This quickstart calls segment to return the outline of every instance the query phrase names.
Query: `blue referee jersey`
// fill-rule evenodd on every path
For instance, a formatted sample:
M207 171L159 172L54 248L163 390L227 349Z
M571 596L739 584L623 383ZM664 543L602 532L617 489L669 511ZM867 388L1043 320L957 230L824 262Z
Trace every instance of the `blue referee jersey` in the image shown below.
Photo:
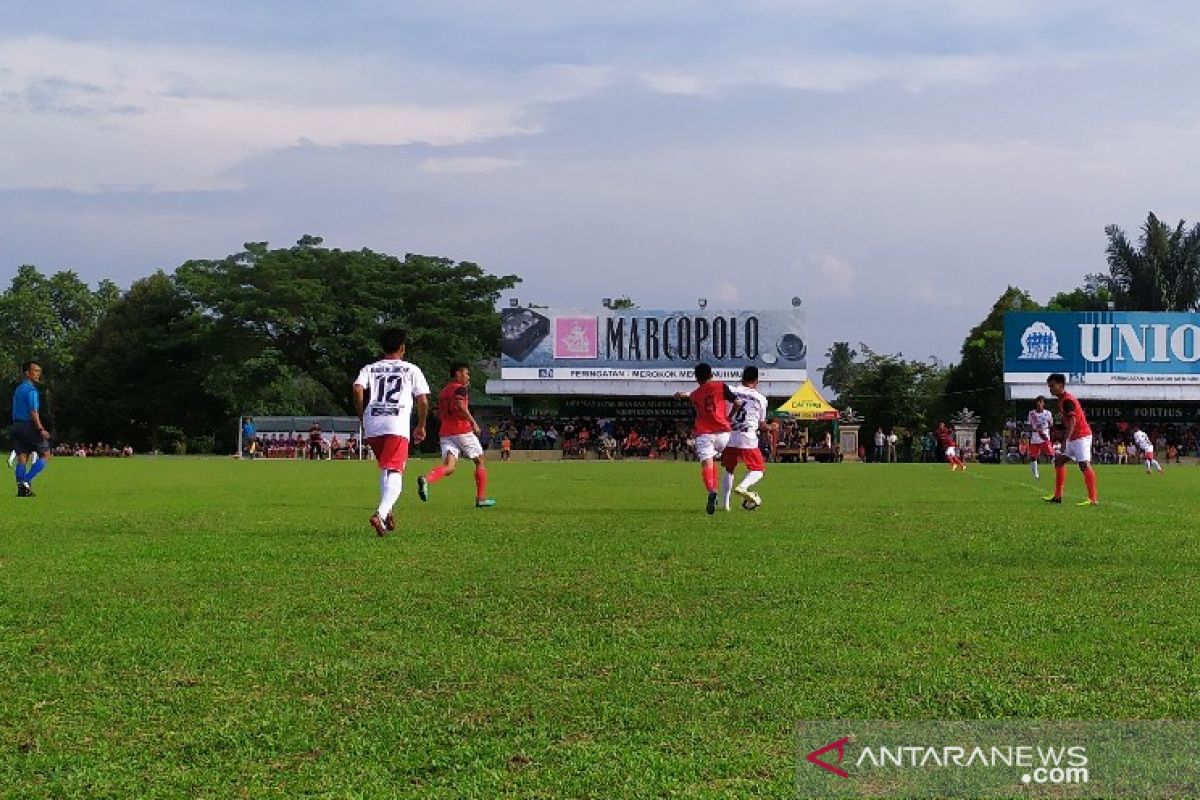
M13 422L20 423L26 423L31 422L31 414L40 408L38 391L34 382L26 378L16 389L13 396L12 409Z

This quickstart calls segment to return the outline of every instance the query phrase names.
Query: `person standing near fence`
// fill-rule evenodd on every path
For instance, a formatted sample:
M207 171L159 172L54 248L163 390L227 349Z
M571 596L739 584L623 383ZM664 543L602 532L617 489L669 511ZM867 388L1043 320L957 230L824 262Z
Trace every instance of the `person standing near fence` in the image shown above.
M414 403L417 411L417 426L411 430L412 443L419 445L424 439L430 389L425 377L419 367L405 360L406 333L398 329L386 329L379 338L384 355L381 359L363 367L353 385L354 404L366 438L376 457L381 472L379 505L369 521L379 537L395 529L393 510L402 492L403 473L408 456L411 418Z

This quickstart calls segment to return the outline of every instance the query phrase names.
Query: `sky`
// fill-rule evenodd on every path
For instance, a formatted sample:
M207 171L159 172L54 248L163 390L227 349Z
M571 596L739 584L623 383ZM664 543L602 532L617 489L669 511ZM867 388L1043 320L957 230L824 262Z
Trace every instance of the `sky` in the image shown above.
M26 263L122 284L193 258L220 258L255 240L286 247L305 234L322 235L329 246L445 256L524 279L514 296L525 302L586 308L623 293L647 307L771 308L800 296L808 314L811 368L833 340L864 341L875 350L954 361L967 331L1011 283L1043 300L1104 269L1105 225L1117 224L1134 234L1150 210L1169 221L1200 221L1200 46L1200 4L1192 2L933 0L550 1L324 2L109 0L100 14L91 0L0 3L0 283Z

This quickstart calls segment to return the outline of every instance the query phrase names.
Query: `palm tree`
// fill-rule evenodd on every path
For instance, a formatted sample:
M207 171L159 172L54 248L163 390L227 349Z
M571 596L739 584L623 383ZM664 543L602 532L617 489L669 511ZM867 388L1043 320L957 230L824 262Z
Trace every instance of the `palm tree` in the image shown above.
M852 349L849 342L842 341L836 342L826 351L825 355L828 361L827 366L820 369L822 373L822 385L833 390L840 395L850 383L854 366L854 360L859 353Z
M1142 233L1136 249L1117 225L1106 226L1108 275L1088 276L1113 294L1115 308L1124 310L1183 312L1196 310L1200 303L1200 223L1188 229L1183 219L1173 229L1150 212L1142 228Z

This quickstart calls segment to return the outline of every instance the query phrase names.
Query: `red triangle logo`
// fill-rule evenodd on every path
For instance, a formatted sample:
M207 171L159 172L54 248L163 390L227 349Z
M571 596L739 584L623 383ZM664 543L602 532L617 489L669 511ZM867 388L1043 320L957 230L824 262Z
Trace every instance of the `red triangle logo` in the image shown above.
M806 760L817 766L843 778L850 778L849 773L837 766L842 762L846 744L850 741L850 737L846 736L817 750L807 753ZM818 758L835 749L837 753L837 759L835 764L831 764Z

